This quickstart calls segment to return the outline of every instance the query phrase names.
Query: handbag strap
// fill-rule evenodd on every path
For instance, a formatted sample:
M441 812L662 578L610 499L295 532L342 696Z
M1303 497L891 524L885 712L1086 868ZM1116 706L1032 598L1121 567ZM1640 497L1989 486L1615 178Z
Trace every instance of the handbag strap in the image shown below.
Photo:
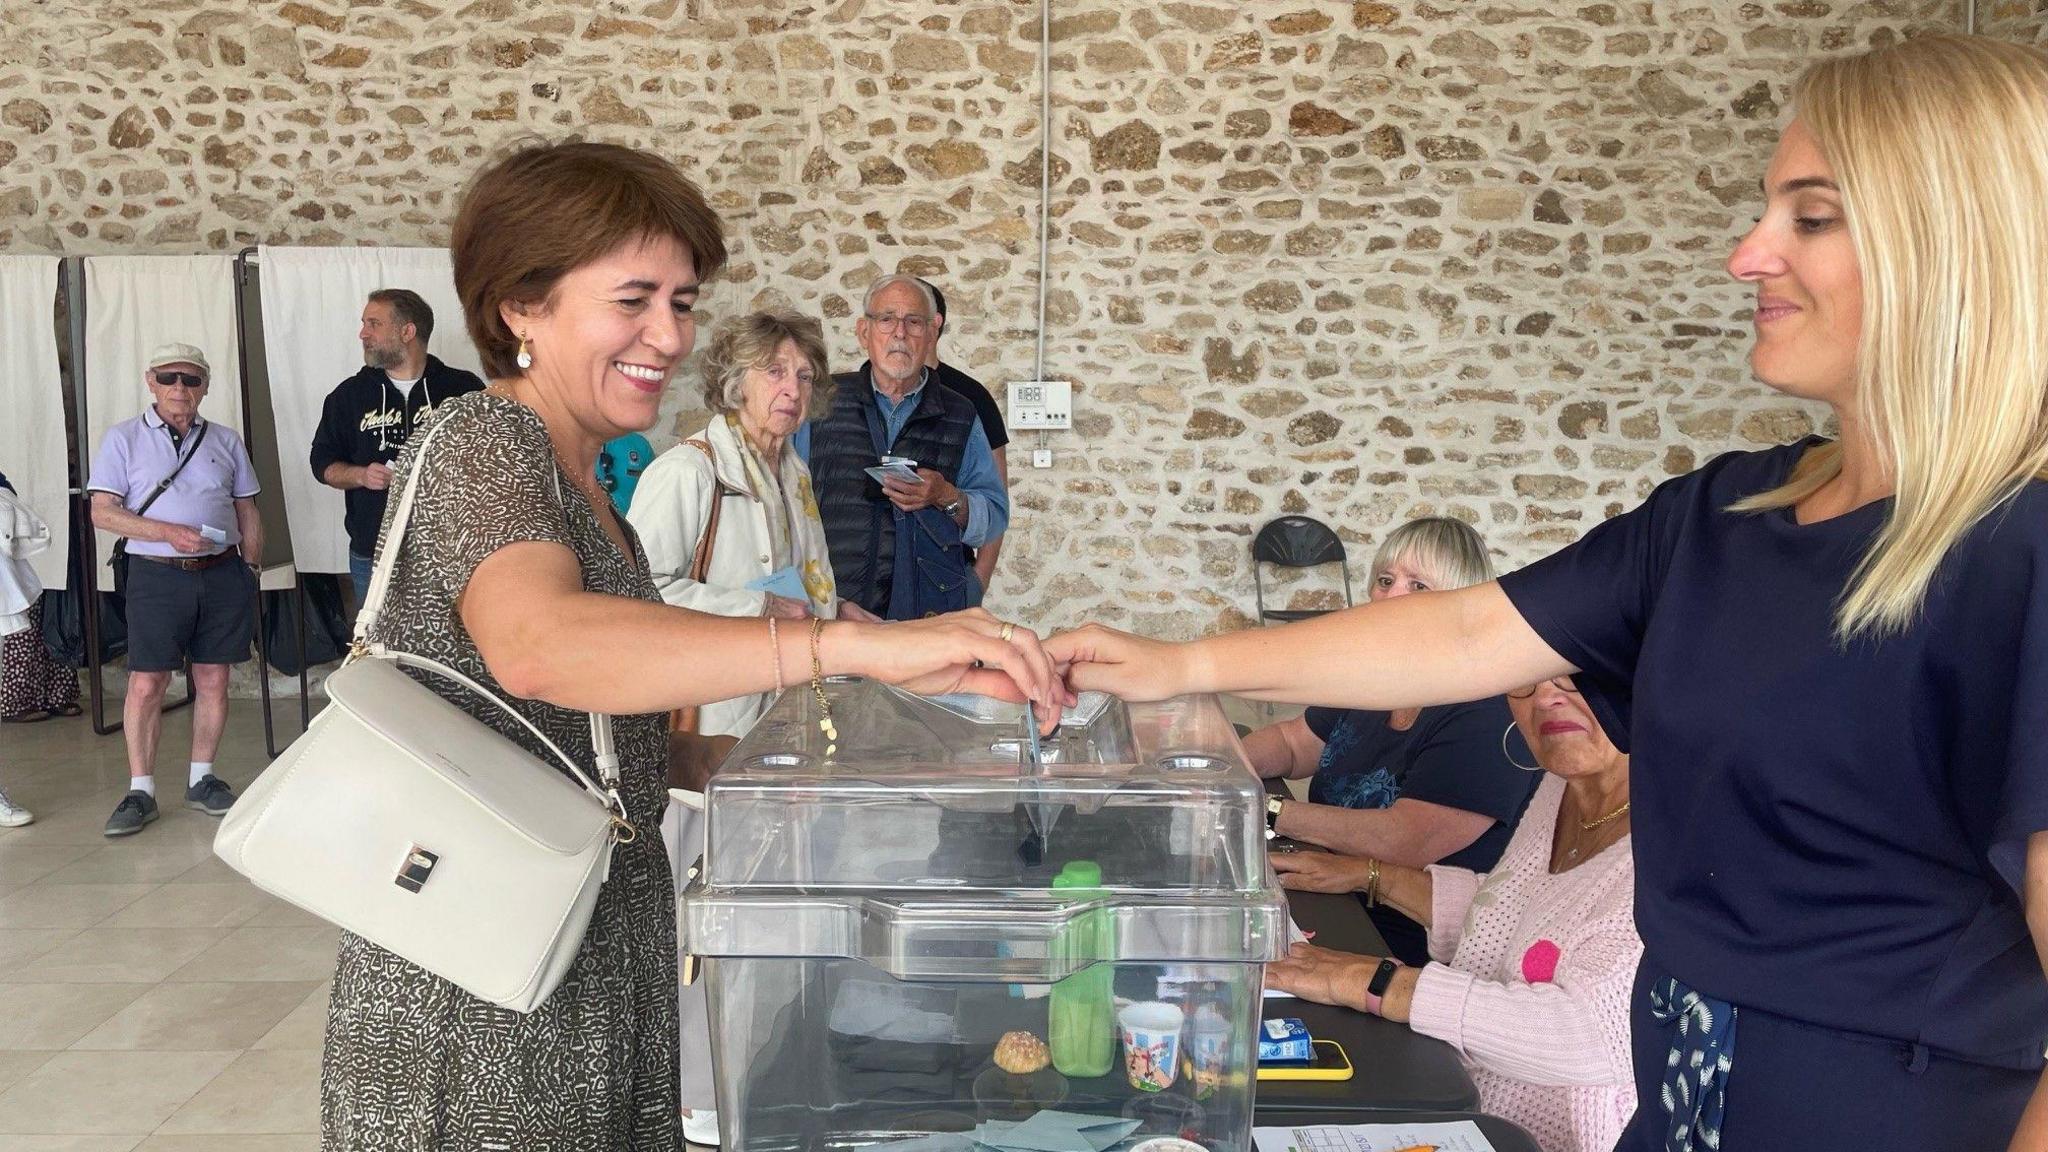
M704 583L707 577L720 521L723 498L728 495L739 494L737 489L732 488L717 476L715 457L708 443L701 439L692 439L685 442L702 452L713 467L714 497L705 528L696 546L687 576L694 583Z
M623 818L623 801L619 798L620 763L615 747L611 716L600 713L589 714L593 755L603 786L597 784L561 749L511 705L473 679L438 661L392 649L369 639L387 598L404 536L409 524L425 469L428 449L444 423L434 418L417 451L389 531L378 552L369 587L358 613L353 639L351 659L368 655L433 672L455 681L508 714L540 740L586 789L608 801L608 806Z
M696 546L687 576L692 582L701 584L706 581L718 531L724 497L742 494L718 477L715 457L708 443L702 439L692 439L685 442L703 453L712 466L714 495L705 528ZM669 727L671 732L694 733L698 731L701 719L700 706L690 705L672 711L669 718Z

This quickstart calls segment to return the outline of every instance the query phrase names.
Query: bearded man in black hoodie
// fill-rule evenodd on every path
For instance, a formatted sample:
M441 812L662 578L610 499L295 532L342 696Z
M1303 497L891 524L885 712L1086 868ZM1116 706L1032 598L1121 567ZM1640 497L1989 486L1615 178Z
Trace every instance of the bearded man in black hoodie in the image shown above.
M349 540L350 573L358 606L366 595L393 462L413 431L430 416L435 406L454 396L483 389L485 383L475 374L448 366L425 351L435 322L430 307L418 294L406 289L381 289L368 295L359 332L365 367L329 393L311 446L310 465L318 480L345 493L345 524Z

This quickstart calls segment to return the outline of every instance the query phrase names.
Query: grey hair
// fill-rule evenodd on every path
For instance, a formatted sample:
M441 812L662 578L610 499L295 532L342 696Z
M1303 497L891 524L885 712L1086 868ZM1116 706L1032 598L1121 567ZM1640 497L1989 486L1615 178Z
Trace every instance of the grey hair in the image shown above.
M794 344L813 369L814 382L804 418L830 407L834 387L820 321L791 311L757 311L724 323L713 335L698 364L702 398L707 408L716 412L736 412L743 406L745 373L768 363L786 341Z
M899 273L884 276L871 283L863 298L863 315L872 315L874 299L884 291L896 285L910 285L916 289L923 303L926 317L936 317L937 305L931 287L918 277Z
M1384 570L1404 558L1434 578L1433 587L1439 590L1450 590L1490 582L1495 575L1484 540L1474 528L1462 521L1446 517L1424 517L1402 524L1387 535L1373 557L1370 577L1375 583Z

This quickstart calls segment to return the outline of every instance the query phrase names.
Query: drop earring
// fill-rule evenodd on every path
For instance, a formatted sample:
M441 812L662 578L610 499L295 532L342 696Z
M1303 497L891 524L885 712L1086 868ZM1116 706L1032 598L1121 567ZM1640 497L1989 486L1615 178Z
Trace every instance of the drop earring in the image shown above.
M522 371L530 369L533 364L533 359L528 341L522 334L514 361Z

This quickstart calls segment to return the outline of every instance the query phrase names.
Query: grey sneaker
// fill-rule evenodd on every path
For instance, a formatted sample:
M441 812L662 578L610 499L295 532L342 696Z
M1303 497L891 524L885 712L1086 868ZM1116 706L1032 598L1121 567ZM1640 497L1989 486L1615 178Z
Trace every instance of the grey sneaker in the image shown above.
M188 807L216 817L221 817L231 808L236 799L234 792L226 782L209 773L201 778L199 782L188 787L186 802Z
M102 834L108 837L121 837L135 834L148 824L158 819L159 814L157 802L153 796L140 790L131 790L124 797L106 823Z
M13 803L7 796L4 791L0 791L0 827L18 827L31 823L34 818L31 812Z

